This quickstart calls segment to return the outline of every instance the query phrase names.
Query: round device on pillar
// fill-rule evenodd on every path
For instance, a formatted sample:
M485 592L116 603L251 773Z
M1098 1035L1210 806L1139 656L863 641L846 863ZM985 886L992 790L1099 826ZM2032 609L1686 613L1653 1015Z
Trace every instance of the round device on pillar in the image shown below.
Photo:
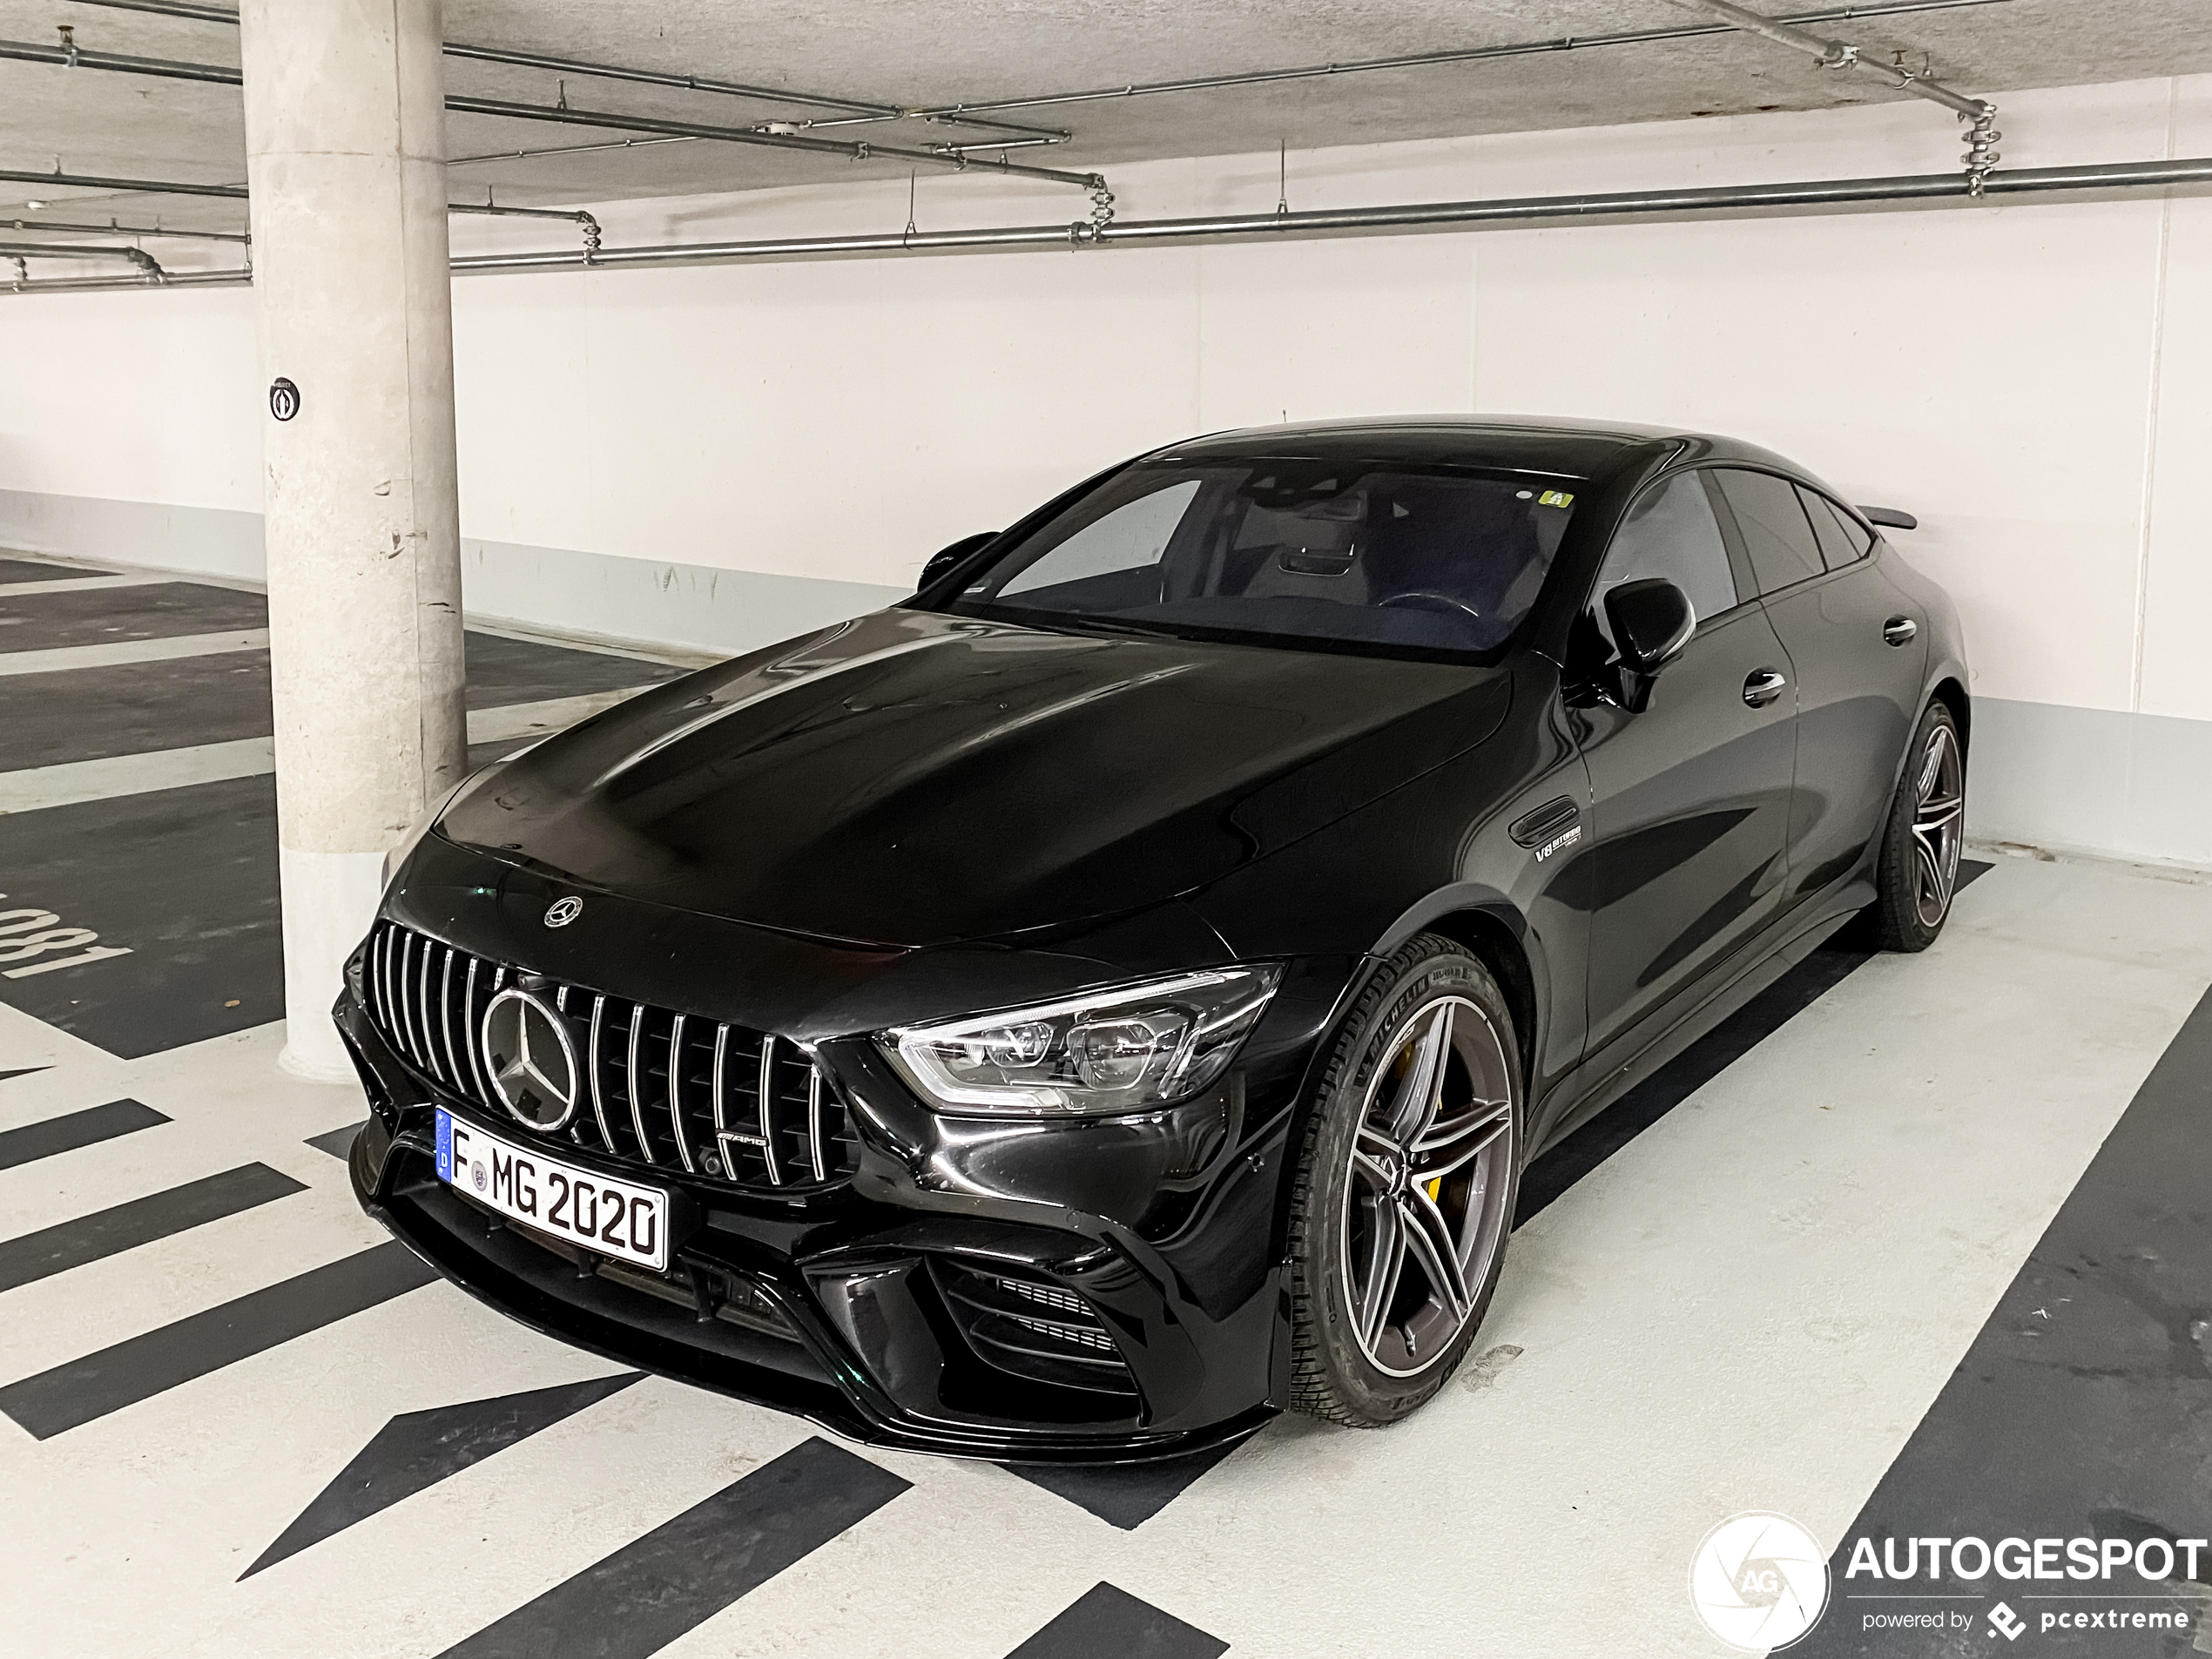
M289 421L298 413L300 406L300 395L295 383L284 377L279 377L272 382L269 392L269 402L272 414L278 421Z

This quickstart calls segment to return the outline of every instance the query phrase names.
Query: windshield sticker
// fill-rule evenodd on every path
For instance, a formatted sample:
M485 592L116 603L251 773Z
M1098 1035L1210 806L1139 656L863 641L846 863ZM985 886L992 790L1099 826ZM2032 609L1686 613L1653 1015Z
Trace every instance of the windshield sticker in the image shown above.
M1546 490L1538 498L1538 505L1564 509L1572 505L1574 494L1555 490Z

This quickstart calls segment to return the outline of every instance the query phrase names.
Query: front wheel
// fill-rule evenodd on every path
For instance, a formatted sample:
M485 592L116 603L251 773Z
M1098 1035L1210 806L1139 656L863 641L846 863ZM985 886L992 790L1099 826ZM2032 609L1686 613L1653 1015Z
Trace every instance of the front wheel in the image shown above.
M1954 894L1964 839L1963 806L1966 762L1955 718L1945 704L1932 702L1916 728L1884 833L1876 875L1878 895L1871 916L1874 941L1880 949L1911 953L1925 949L1941 932Z
M1291 1212L1294 1408L1352 1426L1380 1427L1408 1415L1440 1389L1469 1349L1498 1280L1517 1193L1522 1102L1518 1041L1505 998L1487 969L1451 940L1420 934L1403 947L1370 981L1337 1037L1304 1138Z

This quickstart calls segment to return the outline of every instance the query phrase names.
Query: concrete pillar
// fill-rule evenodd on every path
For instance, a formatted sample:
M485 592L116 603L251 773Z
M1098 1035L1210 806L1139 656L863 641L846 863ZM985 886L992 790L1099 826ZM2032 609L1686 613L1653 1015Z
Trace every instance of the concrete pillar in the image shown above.
M464 773L465 726L439 0L245 0L241 13L247 162L262 378L296 385L298 412L287 421L264 411L264 479L288 1034L282 1064L299 1076L340 1080L352 1076L329 1016L346 956L371 924L384 853Z

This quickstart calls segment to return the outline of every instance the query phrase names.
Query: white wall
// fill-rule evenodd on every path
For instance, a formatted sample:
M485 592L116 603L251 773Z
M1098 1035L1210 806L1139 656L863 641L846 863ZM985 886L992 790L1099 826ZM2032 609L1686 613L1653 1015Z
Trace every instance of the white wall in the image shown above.
M1858 499L1909 507L1925 527L1900 543L1959 598L1991 745L1977 752L1976 824L1985 833L2212 865L2211 658L2196 646L2212 583L2212 200L2191 199L1248 244L461 279L455 287L463 521L479 610L729 646L769 637L906 588L931 550L1001 523L1097 465L1190 432L1279 419L1426 410L1574 414L1710 427L1790 453ZM255 510L260 391L246 291L21 299L0 305L0 540L165 563L251 561L250 518L179 516L175 508ZM1956 165L1958 135L1942 112L1918 105L1381 146L1290 158L1295 207L1946 170ZM2212 77L2013 95L2003 100L2007 165L2212 153ZM907 209L903 184L605 206L610 240L628 243L898 226ZM1125 217L1273 206L1274 156L1147 165L1114 172ZM923 227L1075 218L1082 198L1050 187L948 177L920 184ZM455 247L558 241L557 227L465 219ZM161 503L159 522L114 503Z

